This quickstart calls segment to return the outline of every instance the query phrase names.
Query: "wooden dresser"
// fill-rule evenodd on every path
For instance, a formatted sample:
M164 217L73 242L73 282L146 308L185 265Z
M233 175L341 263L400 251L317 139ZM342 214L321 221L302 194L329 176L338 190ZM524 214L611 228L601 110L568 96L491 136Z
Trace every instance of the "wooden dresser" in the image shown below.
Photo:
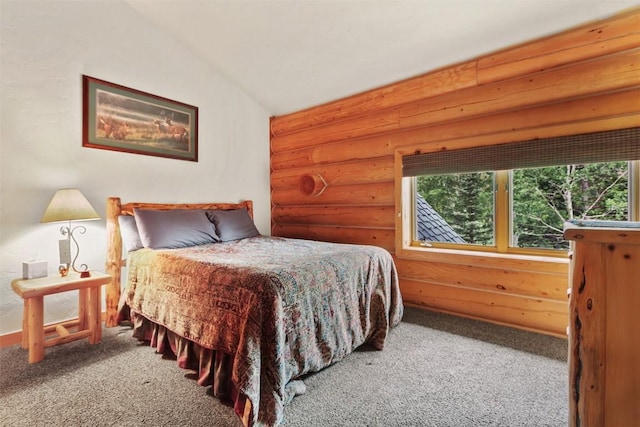
M640 425L640 223L594 223L585 222L584 225L565 224L564 238L571 241L573 254L571 259L569 301L569 425L585 427L623 427Z

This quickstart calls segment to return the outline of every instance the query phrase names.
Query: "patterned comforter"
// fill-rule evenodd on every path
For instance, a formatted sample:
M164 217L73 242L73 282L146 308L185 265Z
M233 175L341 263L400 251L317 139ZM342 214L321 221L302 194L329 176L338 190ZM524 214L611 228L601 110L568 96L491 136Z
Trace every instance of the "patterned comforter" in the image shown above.
M128 283L124 298L131 310L206 348L223 351L234 356L232 379L237 388L252 402L252 425L279 425L283 420L284 407L294 395L298 379L304 374L317 371L338 361L366 341L379 350L383 348L389 329L401 320L403 308L395 267L389 252L374 246L352 245L261 236L237 241L168 250L141 249L128 255Z

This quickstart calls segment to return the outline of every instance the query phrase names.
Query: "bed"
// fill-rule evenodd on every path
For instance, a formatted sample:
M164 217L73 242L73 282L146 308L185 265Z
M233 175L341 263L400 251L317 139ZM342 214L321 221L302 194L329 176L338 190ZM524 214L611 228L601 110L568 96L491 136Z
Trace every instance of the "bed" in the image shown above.
M120 198L112 197L107 200L107 271L114 279L107 289L107 326L113 326L125 320L132 323L134 337L146 341L160 353L175 356L179 367L195 370L198 384L211 386L214 395L229 402L245 426L277 426L284 421L284 407L295 395L304 393L304 376L336 363L365 342L379 351L383 349L389 330L401 321L403 307L395 266L390 254L380 247L322 242L260 235L253 222L253 202L198 204L121 203ZM121 287L121 270L126 265L126 277Z

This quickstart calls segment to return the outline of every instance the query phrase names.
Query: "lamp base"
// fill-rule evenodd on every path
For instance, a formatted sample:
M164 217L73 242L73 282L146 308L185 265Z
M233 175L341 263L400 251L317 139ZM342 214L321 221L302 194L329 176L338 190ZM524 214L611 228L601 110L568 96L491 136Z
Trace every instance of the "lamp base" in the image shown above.
M80 277L83 278L91 277L91 275L89 271L83 271L80 273Z

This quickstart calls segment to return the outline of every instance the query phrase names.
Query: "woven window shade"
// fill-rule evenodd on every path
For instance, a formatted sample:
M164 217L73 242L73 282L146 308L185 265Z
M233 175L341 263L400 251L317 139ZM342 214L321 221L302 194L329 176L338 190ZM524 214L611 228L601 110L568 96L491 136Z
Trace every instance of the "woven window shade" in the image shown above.
M409 155L403 157L403 176L433 175L531 168L572 164L580 164L632 160L640 159L640 126L626 129L540 139L482 147Z

